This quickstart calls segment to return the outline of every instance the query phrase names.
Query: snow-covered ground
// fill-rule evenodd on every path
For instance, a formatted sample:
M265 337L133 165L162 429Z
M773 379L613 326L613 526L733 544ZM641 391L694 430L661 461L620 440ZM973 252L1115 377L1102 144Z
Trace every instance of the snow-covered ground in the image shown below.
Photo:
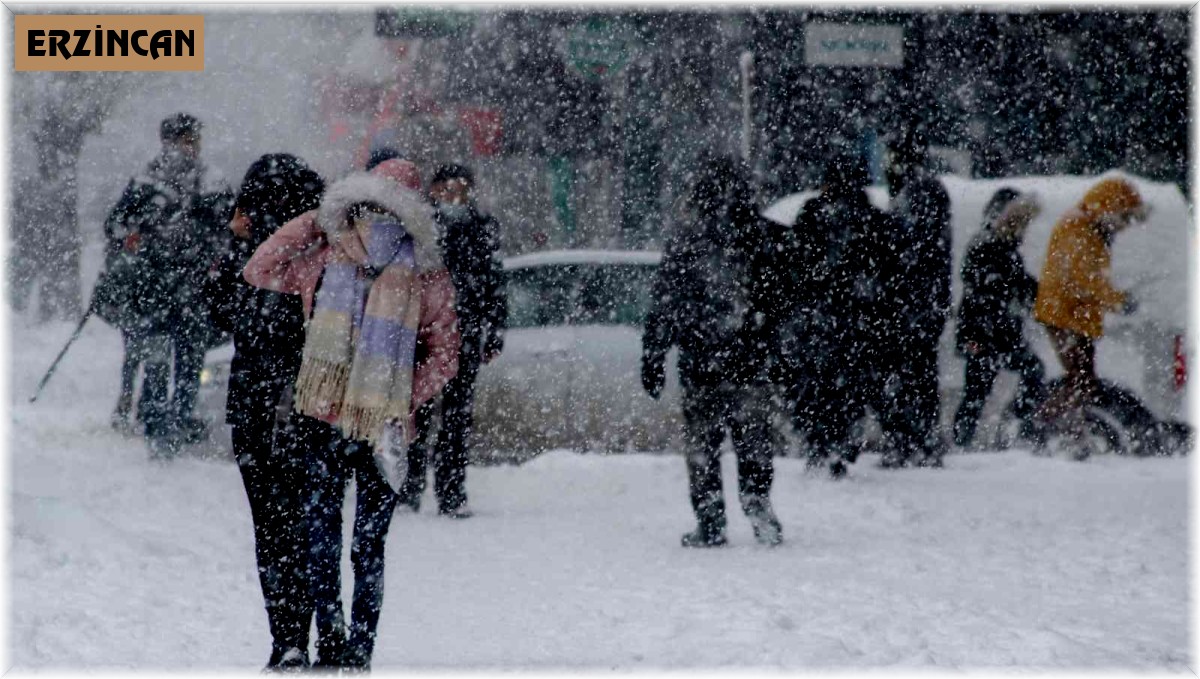
M1097 459L1081 464L1016 451L952 456L945 470L881 471L866 457L841 484L805 474L797 460L779 460L774 495L787 540L779 549L758 548L743 517L731 515L731 547L710 552L680 549L677 537L690 526L683 463L679 456L600 456L558 451L519 467L473 468L468 482L476 518L456 523L429 513L397 515L389 537L386 598L375 659L376 671L419 669L644 669L757 667L796 670L863 669L1186 669L1189 662L1188 459ZM11 342L11 659L17 668L257 670L266 659L269 641L255 573L250 518L237 470L229 459L186 457L167 464L150 463L142 444L111 432L106 422L115 397L120 345L118 334L98 322L89 326L38 404L26 402L42 372L72 329L65 323L35 328L13 318ZM726 488L734 487L731 459L726 455Z

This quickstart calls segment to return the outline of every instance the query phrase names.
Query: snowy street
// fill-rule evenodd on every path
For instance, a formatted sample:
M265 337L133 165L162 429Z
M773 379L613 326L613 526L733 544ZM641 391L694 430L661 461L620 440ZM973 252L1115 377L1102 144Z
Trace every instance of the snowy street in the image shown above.
M730 512L730 547L711 551L681 549L678 536L692 527L683 460L675 455L596 456L556 450L520 467L471 468L469 489L476 517L460 523L437 517L427 494L422 514L397 513L389 535L385 600L374 661L375 672L418 669L648 669L760 667L793 670L864 669L1124 669L1185 671L1189 663L1188 508L1190 458L1134 459L1099 457L1082 464L1017 451L950 456L944 470L883 471L873 456L861 459L842 484L805 474L798 459L778 459L773 496L786 539L777 550L758 547L741 512ZM67 322L35 327L14 316L11 331L11 657L16 668L258 670L271 647L255 569L250 513L238 473L231 460L187 457L165 464L149 461L143 440L118 436L107 425L117 388L121 338L108 326L93 320L37 404L27 403L34 386L73 328ZM736 488L731 455L725 455L725 488Z

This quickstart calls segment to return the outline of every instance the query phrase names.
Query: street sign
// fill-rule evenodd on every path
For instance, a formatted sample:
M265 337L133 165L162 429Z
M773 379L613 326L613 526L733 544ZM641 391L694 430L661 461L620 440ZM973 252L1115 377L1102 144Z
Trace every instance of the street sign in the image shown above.
M619 72L629 60L630 52L634 47L634 39L630 30L623 24L605 17L592 16L579 22L571 30L566 39L566 51L569 64L586 78L593 80L602 80Z
M808 23L804 30L804 47L806 64L818 66L866 67L901 68L904 64L903 27L895 25L827 23Z
M403 8L399 9L380 9L376 11L375 24L375 33L378 37L407 39L430 38L446 38L469 30L473 19L471 13L450 9L418 8Z

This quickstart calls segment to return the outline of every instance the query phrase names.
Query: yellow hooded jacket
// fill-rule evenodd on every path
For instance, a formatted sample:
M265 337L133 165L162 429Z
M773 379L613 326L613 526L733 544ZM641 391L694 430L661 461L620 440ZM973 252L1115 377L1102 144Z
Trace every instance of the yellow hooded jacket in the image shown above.
M1119 308L1125 303L1126 294L1114 288L1108 278L1112 251L1100 231L1099 222L1102 216L1140 207L1142 200L1135 187L1125 179L1109 178L1099 182L1088 191L1081 203L1061 218L1052 233L1033 311L1034 318L1045 325L1065 329L1096 339L1103 335L1103 319L1105 312Z

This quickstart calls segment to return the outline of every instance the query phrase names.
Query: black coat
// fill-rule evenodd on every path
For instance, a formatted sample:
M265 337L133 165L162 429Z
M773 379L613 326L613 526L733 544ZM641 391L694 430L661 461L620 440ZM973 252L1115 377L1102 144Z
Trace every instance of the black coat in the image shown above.
M305 321L301 297L273 292L251 286L242 278L242 271L254 250L248 242L237 240L223 259L206 288L212 323L222 331L232 334L235 348L230 370L225 421L232 425L262 424L264 418L272 417L283 393L294 382L299 370L305 335Z
M943 331L952 307L951 278L952 272L950 199L942 183L932 176L920 174L907 180L895 198L893 212L908 228L895 244L901 257L903 273L896 296L896 316L903 325L909 338L936 345Z
M1037 280L1027 273L1016 240L1000 238L985 231L970 245L962 266L963 297L957 313L956 344L960 352L965 353L967 342L974 342L983 355L994 355L1012 352L1024 344L1023 319L1029 312L1036 298L1038 287Z
M906 270L896 241L903 237L904 225L891 215L871 205L864 190L857 190L825 192L805 203L794 224L785 247L779 251L788 322L784 327L782 349L788 364L805 370L816 359L828 358L834 372L851 368L849 361L878 361L882 351L893 344L904 331L898 309L905 300L899 294Z
M146 173L131 180L105 223L107 265L121 291L110 291L109 297L124 299L125 312L141 331L152 334L169 334L202 344L212 343L215 339L208 317L207 303L202 291L209 273L227 249L229 240L226 225L231 214L234 198L229 187L205 187L203 164L196 163L184 171L172 166L165 153L152 161ZM122 251L122 246L131 233L139 237L136 251Z
M772 255L774 248L770 225L756 215L744 214L732 230L738 237L723 246L710 236L714 229L702 218L694 217L667 242L652 290L652 306L646 318L643 339L643 363L661 366L672 346L679 347L678 375L684 388L711 387L728 383L745 384L767 381L778 340L780 286Z
M504 274L497 253L499 249L499 225L493 217L478 213L473 206L468 215L461 219L454 219L439 211L434 214L441 231L440 243L444 260L455 287L458 326L462 339L460 360L477 360L484 350L499 349L507 322L507 300Z

